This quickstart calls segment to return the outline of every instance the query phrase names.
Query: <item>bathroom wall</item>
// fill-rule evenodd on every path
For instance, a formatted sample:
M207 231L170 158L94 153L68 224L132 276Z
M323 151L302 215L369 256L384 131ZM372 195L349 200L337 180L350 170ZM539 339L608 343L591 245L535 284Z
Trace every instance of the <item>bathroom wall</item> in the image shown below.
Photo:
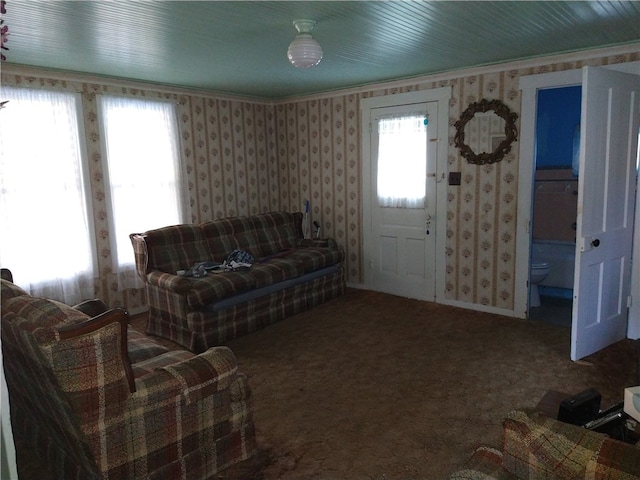
M576 231L578 178L574 176L571 169L537 169L535 173L533 229L533 241L540 240L548 240L575 243Z
M538 94L538 102L536 126L536 165L533 208L532 256L535 260L549 263L549 274L541 284L540 292L547 295L570 297L573 287L574 274L578 186L579 135L581 107L581 86L540 90Z

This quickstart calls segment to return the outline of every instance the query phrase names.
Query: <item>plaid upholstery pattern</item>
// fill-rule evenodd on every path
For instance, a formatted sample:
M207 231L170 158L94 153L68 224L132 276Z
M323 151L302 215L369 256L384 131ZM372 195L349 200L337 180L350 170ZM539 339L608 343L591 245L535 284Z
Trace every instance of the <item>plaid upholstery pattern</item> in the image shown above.
M212 348L198 356L186 351L170 352L138 333L126 328L126 314L112 311L93 319L55 302L24 295L11 298L2 298L2 347L14 432L45 455L56 478L73 479L143 479L156 478L209 479L232 464L250 457L255 451L255 434L253 424L251 391L244 375L238 374L235 355L226 347ZM135 379L135 391L131 392L127 372L132 372Z
M168 348L164 347L145 335L130 327L129 326L127 335L128 343L128 353L129 359L133 367L139 362L161 355L167 352Z
M5 299L12 298L17 296L26 295L27 293L23 289L9 281L4 279L0 279L0 298Z
M306 248L298 248L285 257L290 261L298 263L302 268L305 274L325 267L344 262L344 251L340 249L336 249L315 247L310 247Z
M148 358L132 364L132 368L136 379L140 379L145 376L154 373L157 368L162 368L173 364L179 362L190 359L193 355L184 350L174 350L172 351L166 351L156 356Z
M167 311L155 307L151 299L147 333L170 339L194 352L201 352L212 346L224 344L232 339L255 331L345 293L346 288L343 269L339 269L336 273L318 278L247 302L234 307L214 312L202 310L179 310L186 316L184 321L177 316L173 316ZM164 298L165 291L150 288L149 291L158 298ZM178 296L172 298L173 305L180 305Z
M249 219L257 234L260 246L260 257L271 255L297 246L299 237L297 236L295 226L293 213L285 212L273 212L253 216Z
M492 479L499 480L517 480L517 478L502 468L502 462L503 456L501 452L497 450L485 447L479 447L463 467L452 475L449 480L488 480Z
M221 299L255 288L256 282L252 274L246 271L232 271L218 274L213 274L206 277L191 280L191 288L187 293L187 301L189 306L194 307L200 307Z
M52 328L76 324L88 320L87 315L64 304L51 300L31 296L27 294L6 299L3 296L2 301L3 310L11 311L17 314L24 322L24 328L38 336L43 340L50 339L54 336Z
M146 263L147 269L146 273L153 270L175 274L176 271L190 268L195 262L209 261L210 250L201 228L197 226L184 224L166 227L146 232L143 235L145 241L148 258Z
M267 263L260 263L254 264L251 268L251 274L255 281L256 288L268 286L291 278L295 278L305 273L303 266L300 262L293 261L288 258L275 258Z
M231 252L236 249L240 249L248 251L257 259L260 255L260 251L257 237L252 226L247 217L231 217L203 223L201 227L207 240L211 254L211 260L220 262L224 261Z
M558 480L640 480L640 446L624 443L613 439L604 434L594 432L584 428L555 420L533 410L517 410L509 414L503 421L504 431L504 441L503 452L481 447L464 466L450 477L451 480L484 480L535 479Z
M84 435L68 398L64 395L52 369L45 357L31 331L22 329L30 323L6 308L3 299L2 312L2 343L3 361L10 402L12 427L14 434L30 441L39 451L47 453L56 478L101 478L88 442Z
M640 448L611 439L605 435L549 418L538 412L528 411L516 411L509 414L504 421L504 468L519 478L580 479L600 480L609 479L640 480Z
M147 333L167 338L186 347L195 352L199 352L260 328L294 313L304 310L345 292L346 284L342 265L346 256L333 239L312 240L302 238L302 213L273 212L246 217L232 217L206 222L199 226L173 226L131 236L134 248L137 270L146 284L150 318ZM180 277L174 274L180 257L181 269L192 261L223 261L235 249L244 249L258 259L249 270L211 274L201 278ZM214 311L216 303L255 289L276 285L331 266L338 266L337 271L324 277L304 280L302 286L282 288L261 298L249 301L245 304ZM202 251L202 238L206 239L208 252ZM171 241L180 243L185 238L188 245L172 245ZM199 229L201 234L194 233Z

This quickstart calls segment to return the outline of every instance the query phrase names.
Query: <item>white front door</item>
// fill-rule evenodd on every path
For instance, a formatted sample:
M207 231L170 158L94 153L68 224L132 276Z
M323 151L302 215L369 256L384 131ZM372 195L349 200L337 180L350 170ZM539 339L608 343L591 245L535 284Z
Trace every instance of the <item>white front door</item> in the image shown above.
M437 138L437 127L428 120L437 118L437 102L417 104L373 109L371 117L372 161L371 174L373 263L372 289L379 291L424 300L433 300L435 295L435 223L431 221L435 215L435 161L436 143L428 140ZM392 133L385 136L386 124L391 124ZM384 186L387 182L391 183L389 192Z
M434 301L444 297L445 289L446 198L447 191L445 177L447 166L448 109L451 89L446 87L435 89L368 98L361 100L362 126L363 241L365 282L366 288L412 298ZM379 173L383 180L388 178L378 163L379 144L378 121L392 117L402 117L415 112L427 120L423 149L426 153L424 169L421 173L425 198L421 204L389 204L385 191L379 192ZM405 167L400 166L401 159L398 155L396 168L394 158L393 173L401 173L400 190L406 190L409 197L413 178L418 175L405 173Z
M580 154L578 200L576 260L574 287L571 358L575 361L626 337L631 275L631 262L636 181L636 168L638 143L640 98L640 80L638 76L592 67L585 67L583 73Z

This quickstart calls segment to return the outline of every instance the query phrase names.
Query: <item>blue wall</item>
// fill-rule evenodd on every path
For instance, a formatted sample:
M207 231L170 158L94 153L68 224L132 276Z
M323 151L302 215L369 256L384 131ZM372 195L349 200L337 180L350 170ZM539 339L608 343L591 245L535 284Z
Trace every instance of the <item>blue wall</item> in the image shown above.
M536 124L536 169L567 168L572 168L572 164L574 152L574 136L579 128L581 108L581 86L538 90L538 104Z

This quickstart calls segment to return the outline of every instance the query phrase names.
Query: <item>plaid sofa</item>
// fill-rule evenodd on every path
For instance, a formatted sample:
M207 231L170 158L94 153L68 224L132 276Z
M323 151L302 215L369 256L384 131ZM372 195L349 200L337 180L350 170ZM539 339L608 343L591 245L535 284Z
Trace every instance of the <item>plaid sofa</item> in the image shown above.
M304 239L302 233L302 213L272 212L246 217L231 217L208 222L198 225L187 224L170 226L129 236L133 244L137 272L145 283L149 306L149 320L147 333L167 338L195 352L200 352L212 346L221 345L229 340L256 330L344 293L346 288L343 264L345 255L333 239L316 240ZM223 262L232 251L238 249L246 250L255 258L250 270L210 274L201 278L191 278L176 275L177 271L190 268L194 263L212 261Z
M502 451L485 447L478 448L467 463L450 477L450 480L505 480L528 479L567 480L640 480L640 446L621 442L599 433L553 419L533 410L518 410L509 414L503 422L504 428L503 447Z
M1 333L3 361L9 396L12 430L19 442L36 451L50 468L55 479L215 479L218 472L253 455L256 451L252 409L252 396L245 376L237 371L236 358L227 347L212 348L199 355L186 351L172 351L128 327L127 314L119 308L93 317L58 302L30 296L9 281L1 280Z

